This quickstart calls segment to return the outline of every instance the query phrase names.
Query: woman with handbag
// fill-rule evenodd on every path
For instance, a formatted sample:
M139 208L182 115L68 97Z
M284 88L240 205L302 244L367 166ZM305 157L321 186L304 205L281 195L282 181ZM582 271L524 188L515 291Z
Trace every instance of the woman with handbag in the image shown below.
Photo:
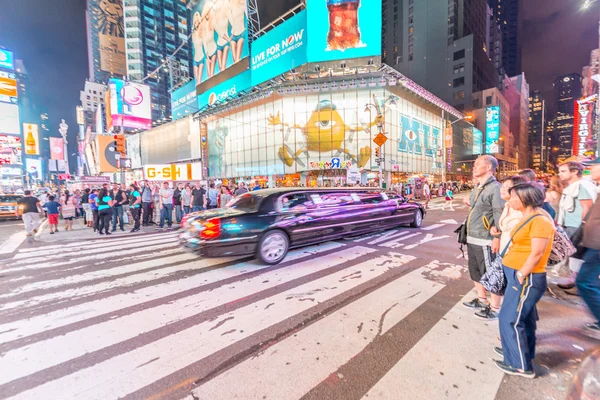
M503 304L499 317L499 324L502 346L493 350L504 357L503 361L495 361L496 366L505 373L530 378L535 378L532 361L535 356L535 335L537 316L536 304L540 300L547 288L546 267L551 252L555 229L553 224L540 210L544 203L545 195L543 187L536 183L518 184L510 189L510 206L523 214L523 219L511 233L511 244L503 259L504 271L507 281L507 287Z

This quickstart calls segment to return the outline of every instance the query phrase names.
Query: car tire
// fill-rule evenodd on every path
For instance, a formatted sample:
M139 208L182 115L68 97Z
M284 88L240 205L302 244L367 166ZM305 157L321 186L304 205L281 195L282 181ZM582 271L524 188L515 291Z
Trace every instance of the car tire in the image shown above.
M265 233L259 242L256 255L261 262L270 265L274 265L279 263L284 259L288 252L289 248L289 239L286 233L280 230L272 230Z
M416 228L420 228L422 224L423 218L423 214L421 210L417 210L416 209L415 214L413 221L410 225L411 227Z

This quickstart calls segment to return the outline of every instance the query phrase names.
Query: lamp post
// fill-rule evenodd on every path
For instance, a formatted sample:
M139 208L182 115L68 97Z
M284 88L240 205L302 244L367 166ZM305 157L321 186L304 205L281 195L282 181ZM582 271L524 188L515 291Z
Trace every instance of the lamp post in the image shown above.
M59 125L59 132L61 135L63 139L64 148L64 152L63 152L65 159L65 169L66 169L65 173L70 173L69 167L68 156L69 155L68 150L68 146L67 136L68 126L65 121L66 120L62 119L60 124Z
M378 133L381 133L385 134L385 100L381 106L380 105L373 94L373 99L372 103L366 104L365 109L365 113L370 111L371 108L374 108L377 114L376 118ZM380 145L382 146L378 146L379 150L379 158L377 161L379 168L379 187L383 189L383 165L385 161L384 145ZM395 101L393 98L389 101Z

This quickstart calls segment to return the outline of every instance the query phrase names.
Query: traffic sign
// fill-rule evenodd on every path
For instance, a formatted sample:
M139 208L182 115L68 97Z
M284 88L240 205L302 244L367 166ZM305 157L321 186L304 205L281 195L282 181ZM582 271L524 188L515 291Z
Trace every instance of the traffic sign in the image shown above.
M384 134L380 133L373 139L373 141L374 143L381 147L387 141L387 137Z

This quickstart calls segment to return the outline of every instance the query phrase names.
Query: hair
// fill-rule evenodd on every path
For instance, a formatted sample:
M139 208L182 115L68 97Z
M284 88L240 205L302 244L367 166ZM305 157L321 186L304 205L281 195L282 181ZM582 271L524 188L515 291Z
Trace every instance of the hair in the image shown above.
M98 190L97 188L93 188L91 191L91 193L95 193L99 191Z
M494 157L490 155L483 155L479 157L479 158L483 159L487 164L491 166L493 172L495 173L498 167L498 160Z
M505 182L510 181L514 187L515 186L523 183L527 183L527 181L525 177L519 174L505 179L502 181Z
M87 194L89 194L91 192L90 188L87 188L83 191Z
M134 191L138 191L139 193L140 188L135 184L130 184L130 187L134 189Z
M564 188L562 182L558 176L552 176L551 181L550 179L549 191L554 191L562 195Z
M49 201L54 201L55 200L55 196L53 195L51 195L48 197Z
M520 176L524 178L528 182L536 182L537 180L537 176L535 172L531 169L523 169L517 174Z
M101 188L103 189L100 189L98 196L101 201L105 196L108 196L109 191L105 188Z
M70 197L71 197L71 196L68 190L65 190L65 203L63 204L67 205Z
M25 190L24 192L24 196L25 195L27 196L32 194L32 191L30 190Z
M509 192L512 196L513 192L521 201L524 207L539 208L543 206L545 199L545 191L543 187L539 184L535 183L522 183L512 187Z
M559 168L565 166L567 166L570 172L577 172L577 177L581 177L583 176L583 172L585 168L583 164L575 161L570 161L559 165Z
M215 184L213 183L211 183L210 186L210 188L215 188Z

